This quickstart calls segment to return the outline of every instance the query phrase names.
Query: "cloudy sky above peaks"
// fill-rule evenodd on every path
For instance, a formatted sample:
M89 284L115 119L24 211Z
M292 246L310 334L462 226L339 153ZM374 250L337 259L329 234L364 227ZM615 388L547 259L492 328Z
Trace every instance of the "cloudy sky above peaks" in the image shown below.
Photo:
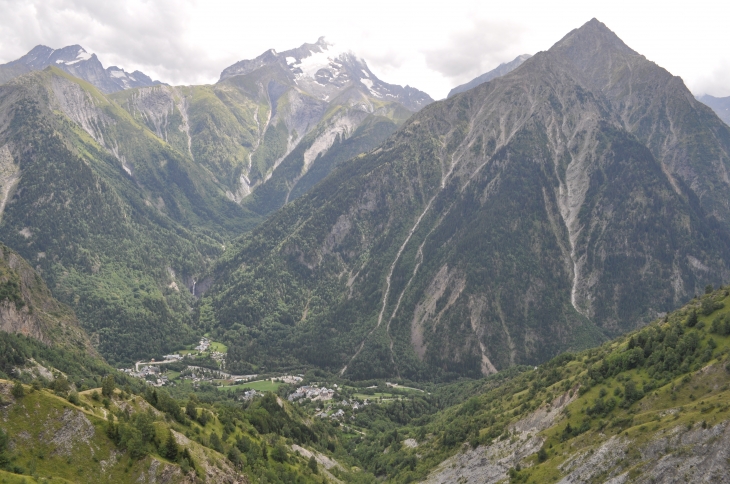
M533 0L487 1L464 0L434 1L369 0L364 2L269 0L265 2L211 0L117 0L109 3L96 0L0 0L0 64L14 60L40 43L55 48L78 43L98 56L105 66L116 65L128 71L139 69L152 77L173 84L196 84L216 82L221 70L239 60L255 57L267 49L286 50L325 36L327 40L364 58L374 73L387 82L418 87L437 99L445 97L449 90L521 54L544 50L595 16L620 36L630 47L683 78L694 94L730 95L730 31L726 24L730 8L725 1L696 0L692 3L636 0L590 1L559 0L551 2Z

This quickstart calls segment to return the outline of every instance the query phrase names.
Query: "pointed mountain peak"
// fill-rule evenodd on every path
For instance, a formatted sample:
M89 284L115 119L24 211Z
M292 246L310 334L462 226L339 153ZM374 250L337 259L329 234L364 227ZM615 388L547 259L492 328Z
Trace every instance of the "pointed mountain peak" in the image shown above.
M600 51L612 51L632 55L638 55L638 53L629 47L612 31L604 24L595 18L593 18L581 27L573 30L550 48L550 52L566 54L571 57L593 56Z

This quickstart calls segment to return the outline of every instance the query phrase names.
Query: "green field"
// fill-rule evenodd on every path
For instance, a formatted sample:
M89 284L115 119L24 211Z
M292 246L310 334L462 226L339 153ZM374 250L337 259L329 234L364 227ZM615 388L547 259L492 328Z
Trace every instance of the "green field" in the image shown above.
M212 351L216 351L225 354L228 350L227 346L221 343L211 341L209 350L210 349Z
M274 382L270 380L260 380L262 381L257 381L233 385L219 387L220 389L225 390L234 390L246 388L252 389L258 391L269 391L274 392L283 384Z

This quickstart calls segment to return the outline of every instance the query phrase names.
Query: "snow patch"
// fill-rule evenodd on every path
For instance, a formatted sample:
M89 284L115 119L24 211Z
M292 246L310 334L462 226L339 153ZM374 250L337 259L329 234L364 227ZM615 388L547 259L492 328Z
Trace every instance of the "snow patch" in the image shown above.
M366 78L370 78L369 77L368 73L364 70L361 69L361 71Z
M91 58L91 54L88 53L82 49L80 49L75 60L71 61L69 61L57 60L56 63L62 63L66 65L71 65L76 64L80 62L88 60Z
M361 79L361 81L368 89L372 91L373 84L372 80L368 79Z
M291 65L289 66L296 64L297 61L296 60L294 57L289 57L289 56L285 58L288 65Z
M346 52L345 51L337 48L333 45L330 45L321 52L312 53L311 55L301 59L297 67L301 69L303 73L299 76L306 76L312 78L314 78L315 73L322 68L336 68L336 59Z
M110 72L110 75L115 78L126 78L127 76L125 72L121 70L115 70Z

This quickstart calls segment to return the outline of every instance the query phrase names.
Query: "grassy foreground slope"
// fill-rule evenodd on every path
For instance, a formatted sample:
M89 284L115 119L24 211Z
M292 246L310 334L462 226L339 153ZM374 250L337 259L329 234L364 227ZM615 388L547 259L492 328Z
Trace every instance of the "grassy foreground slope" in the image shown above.
M326 428L316 424L305 425L297 411L271 394L256 400L244 410L239 406L215 407L192 398L185 407L181 407L165 393L150 390L139 396L119 389L105 393L104 388L94 388L77 393L55 390L53 385L47 388L35 384L31 386L0 379L0 468L9 474L29 476L38 481L64 479L70 482L107 483L148 482L191 483L208 482L243 483L250 482L289 483L320 483L332 477L324 467L320 469L297 451L328 440ZM16 393L18 387L24 388L21 394ZM315 450L314 455L323 456ZM10 478L6 473L1 478Z

